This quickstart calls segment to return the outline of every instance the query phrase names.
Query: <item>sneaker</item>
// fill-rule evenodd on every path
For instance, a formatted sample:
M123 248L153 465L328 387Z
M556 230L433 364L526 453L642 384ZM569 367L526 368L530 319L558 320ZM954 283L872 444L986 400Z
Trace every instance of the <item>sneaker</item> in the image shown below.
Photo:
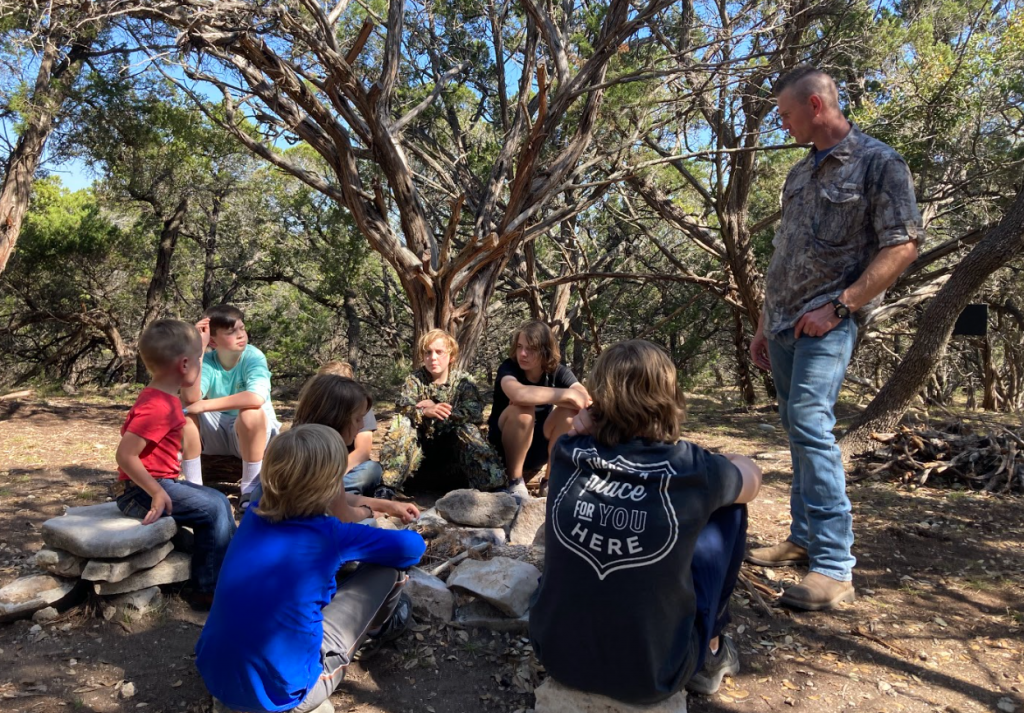
M408 594L403 592L392 614L375 634L368 634L363 644L353 656L353 660L364 661L377 653L382 646L399 638L408 629L412 616L412 602Z
M740 670L738 654L734 644L729 636L721 635L719 640L720 644L717 654L712 655L709 651L701 670L695 673L686 685L686 689L692 692L704 695L713 695L718 691L725 676L735 676Z
M244 514L250 506L252 497L252 491L244 493L239 496L238 505L239 510Z
M520 504L531 499L531 497L523 479L518 479L509 485L506 491L514 497Z
M385 485L379 485L375 490L373 496L374 498L384 500L394 500L395 496L395 490Z

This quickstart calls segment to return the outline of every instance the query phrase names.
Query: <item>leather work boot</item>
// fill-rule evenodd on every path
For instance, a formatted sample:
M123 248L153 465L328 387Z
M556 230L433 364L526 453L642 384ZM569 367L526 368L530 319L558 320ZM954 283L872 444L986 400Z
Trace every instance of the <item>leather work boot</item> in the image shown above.
M852 582L839 581L817 572L809 572L799 584L786 589L779 600L781 604L792 608L810 611L817 611L831 608L841 602L855 602L855 592Z
M787 540L774 546L755 548L749 551L745 558L747 562L757 565L771 567L805 565L809 563L808 550L788 540Z

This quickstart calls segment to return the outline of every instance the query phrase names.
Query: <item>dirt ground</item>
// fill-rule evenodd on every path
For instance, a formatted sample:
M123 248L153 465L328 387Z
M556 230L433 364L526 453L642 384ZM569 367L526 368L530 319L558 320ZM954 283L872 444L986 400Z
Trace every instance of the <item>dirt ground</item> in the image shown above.
M1024 711L1024 564L1022 500L926 487L911 492L877 479L852 483L849 489L854 508L857 602L830 613L796 614L775 607L769 593L802 573L790 568L743 570L750 581L734 594L732 632L741 652L742 672L711 698L690 698L690 711L834 711L909 712ZM210 702L193 664L193 648L205 616L192 611L171 591L161 612L138 619L105 621L87 597L41 628L26 620L0 625L0 711L198 712L207 710ZM118 430L130 403L126 394L116 398L97 397L34 399L0 403L0 587L32 570L31 557L41 546L40 525L69 506L104 502L113 476ZM418 625L403 639L354 669L333 700L337 710L364 713L526 711L534 705L530 685L539 679L527 640L518 635ZM709 448L755 455L766 474L766 486L750 510L751 543L773 543L787 534L789 461L785 438L773 412L746 413L724 399L691 399L687 437ZM135 695L125 698L126 683L133 684Z

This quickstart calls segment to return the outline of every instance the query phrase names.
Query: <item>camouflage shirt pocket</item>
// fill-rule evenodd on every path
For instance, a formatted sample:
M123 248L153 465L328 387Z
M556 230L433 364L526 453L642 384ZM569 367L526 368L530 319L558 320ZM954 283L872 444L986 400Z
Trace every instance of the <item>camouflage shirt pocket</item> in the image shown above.
M818 227L815 232L815 237L821 242L831 246L843 245L848 242L850 236L858 234L862 231L865 214L866 201L862 187L856 184L846 183L822 185ZM857 247L850 244L851 249Z

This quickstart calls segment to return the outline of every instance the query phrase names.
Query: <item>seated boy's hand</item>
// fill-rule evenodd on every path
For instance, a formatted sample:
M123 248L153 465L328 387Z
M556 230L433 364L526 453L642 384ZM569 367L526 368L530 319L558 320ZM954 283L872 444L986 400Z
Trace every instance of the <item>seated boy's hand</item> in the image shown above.
M204 353L208 346L210 339L210 320L207 316L195 323L195 328L199 331L202 341L202 346Z
M590 433L593 427L593 420L587 409L581 409L573 419L571 429L567 435L586 435Z
M187 414L200 414L208 411L209 400L205 399L202 399L189 404L185 408Z
M142 525L149 525L155 522L165 514L170 516L172 512L172 501L169 495L161 488L152 499L151 508L142 521Z
M418 518L420 513L417 507L411 503L403 503L391 501L383 501L387 503L387 509L384 511L386 515L399 518L403 523L407 524Z

